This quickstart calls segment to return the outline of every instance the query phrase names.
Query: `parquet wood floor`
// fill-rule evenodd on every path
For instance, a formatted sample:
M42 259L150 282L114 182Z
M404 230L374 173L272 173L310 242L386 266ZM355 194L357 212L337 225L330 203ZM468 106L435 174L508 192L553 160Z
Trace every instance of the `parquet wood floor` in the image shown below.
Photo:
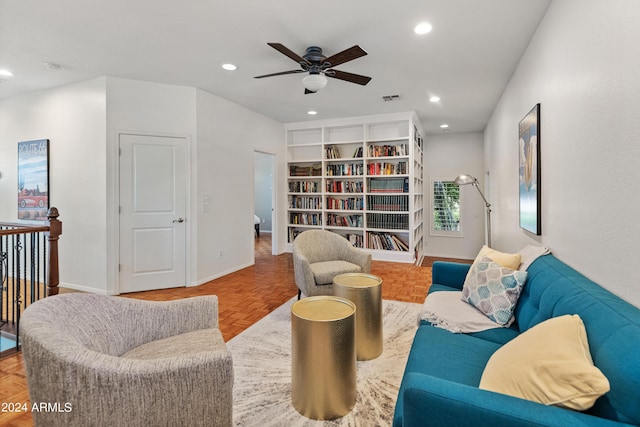
M291 254L271 255L271 239L269 234L262 232L260 238L255 239L256 263L252 266L196 287L170 289L127 294L122 296L150 300L170 300L201 295L217 295L219 299L219 324L225 340L229 340L297 294L297 290L293 277L293 266ZM410 264L373 261L371 273L381 277L383 281L383 298L409 302L422 303L431 283L431 267L417 267ZM21 353L0 360L0 402L29 403L24 367ZM0 426L27 427L33 425L30 413L0 413Z

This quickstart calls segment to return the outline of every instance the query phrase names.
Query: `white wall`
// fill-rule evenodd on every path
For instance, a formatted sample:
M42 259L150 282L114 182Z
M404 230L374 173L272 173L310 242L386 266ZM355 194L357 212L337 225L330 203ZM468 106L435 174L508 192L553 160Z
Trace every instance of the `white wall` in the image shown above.
M253 178L254 150L276 154L276 171L285 170L284 159L285 139L283 125L279 122L206 92L197 90L197 179L198 187L196 197L199 201L203 194L210 195L213 201L211 212L205 214L198 208L198 259L197 282L202 283L253 264L254 224ZM284 188L276 188L276 200L283 198ZM286 217L284 206L280 206L281 217Z
M474 259L485 241L485 208L482 199L475 189L471 185L461 186L461 217L462 237L451 237L435 236L430 234L431 202L431 178L440 178L451 180L461 174L467 174L477 177L480 183L480 188L484 190L485 175L483 171L483 139L481 133L472 133L454 134L444 133L440 135L428 135L425 139L424 156L425 176L424 195L425 207L425 255L469 259Z
M513 252L528 244L546 244L557 257L610 290L636 305L640 305L640 283L637 277L637 261L640 250L640 235L638 185L640 181L640 79L640 26L637 21L640 14L640 3L636 0L554 0L512 78L485 131L485 166L491 173L491 193L499 196L494 202L494 247ZM541 103L542 237L532 235L518 228L518 122L537 102Z
M61 285L87 290L106 288L106 222L107 208L104 190L106 173L105 133L105 77L49 90L33 92L22 96L0 100L0 201L0 221L17 221L17 142L38 139L50 139L50 205L58 208L64 231L59 241L59 260Z
M190 232L188 258L190 284L200 284L253 263L253 154L255 149L276 155L276 173L284 168L284 129L281 123L195 88L168 85L109 77L104 77L90 81L1 100L0 101L0 221L17 220L17 142L26 140L51 139L50 168L51 205L59 208L63 225L63 234L60 240L60 268L61 284L71 288L106 294L117 293L118 238L117 219L118 193L118 133L125 132L185 136L190 144L191 157ZM211 215L200 212L199 195L211 192L215 201ZM283 187L275 189L277 197L285 193ZM285 212L282 200L281 212Z
M106 292L110 294L119 294L118 273L119 254L118 250L119 234L117 217L118 201L118 159L119 133L138 132L145 134L169 136L184 136L187 140L191 157L191 183L193 192L196 186L195 160L196 108L196 92L195 88L108 77L106 94L107 98L107 166L106 191L107 199L108 261L108 276ZM188 282L195 280L197 268L196 257L189 256L195 249L198 223L196 215L191 215L188 208L187 213L189 232L187 256ZM191 195L187 195L187 202L191 202Z

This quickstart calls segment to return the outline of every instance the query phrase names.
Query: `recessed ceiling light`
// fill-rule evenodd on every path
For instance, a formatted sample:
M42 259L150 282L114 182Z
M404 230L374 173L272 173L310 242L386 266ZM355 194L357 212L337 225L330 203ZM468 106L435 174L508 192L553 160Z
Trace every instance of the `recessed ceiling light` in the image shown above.
M312 115L316 115L317 113L317 111L311 110L307 112L309 113L307 114Z
M417 34L421 35L429 33L433 29L432 25L426 22L424 22L419 24L414 28L414 32Z
M5 77L13 77L14 75L13 73L8 70L4 69L0 69L0 76Z
M449 125L447 124L441 124L440 127L441 129L445 129L449 128Z
M437 96L433 96L429 98L429 100L430 102L435 103L440 101L440 97Z
M226 63L222 65L222 68L226 70L231 71L237 70L237 66L233 65L235 64L228 63Z

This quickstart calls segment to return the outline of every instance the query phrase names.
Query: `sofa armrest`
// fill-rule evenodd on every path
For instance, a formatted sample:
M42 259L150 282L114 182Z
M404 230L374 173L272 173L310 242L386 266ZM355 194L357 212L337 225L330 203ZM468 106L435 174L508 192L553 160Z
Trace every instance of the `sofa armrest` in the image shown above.
M432 427L447 427L451 426L488 427L505 426L514 427L539 427L592 426L611 427L628 425L618 422L552 406L548 406L514 397L492 392L418 373L407 373L403 390L402 427L415 427L428 425Z
M438 284L460 289L462 289L467 274L472 264L469 264L440 261L433 262L432 271L432 281L434 284Z

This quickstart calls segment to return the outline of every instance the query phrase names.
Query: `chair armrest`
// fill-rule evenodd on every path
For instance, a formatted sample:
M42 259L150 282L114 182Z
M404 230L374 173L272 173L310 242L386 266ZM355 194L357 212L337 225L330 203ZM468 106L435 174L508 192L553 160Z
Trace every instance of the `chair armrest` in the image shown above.
M597 426L607 427L627 425L621 423L553 406L549 406L514 397L492 392L418 373L407 373L403 390L402 427L423 426L427 424L431 427L447 427L453 425L466 425L476 427L493 427L497 426L532 427Z
M349 245L346 254L346 261L347 261L360 266L363 273L370 273L371 269L372 255L361 249Z
M309 260L302 254L298 251L294 251L293 255L294 277L297 287L307 295L308 295L307 290L309 286L315 286L315 279L310 264Z
M470 264L440 261L433 262L432 271L432 283L462 289L467 274L471 266Z

